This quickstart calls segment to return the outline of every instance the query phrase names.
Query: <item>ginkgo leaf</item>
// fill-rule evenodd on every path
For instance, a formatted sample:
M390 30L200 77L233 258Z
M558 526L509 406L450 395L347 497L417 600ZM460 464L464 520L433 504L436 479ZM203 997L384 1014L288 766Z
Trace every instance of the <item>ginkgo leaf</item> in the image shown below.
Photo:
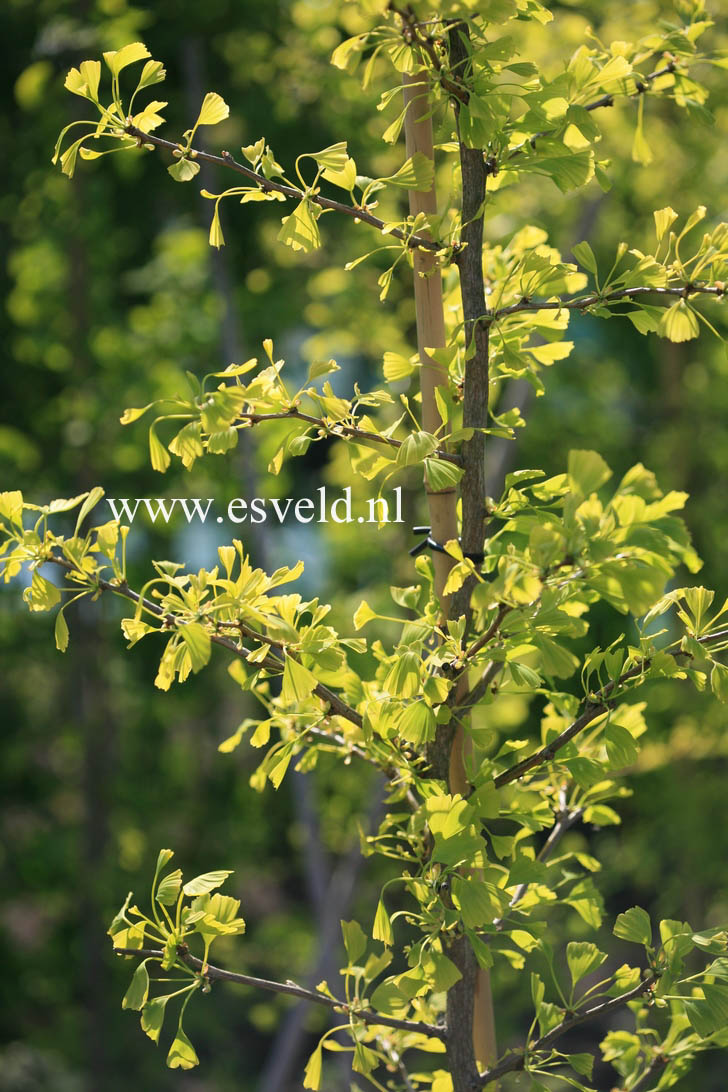
M654 156L644 134L643 115L644 117L644 95L640 95L639 100L637 124L635 130L632 147L632 159L642 165L647 166L653 161Z
M397 382L407 378L411 375L414 370L415 366L409 359L398 353L388 351L384 353L383 364L383 369L384 375L388 382Z
M378 903L374 922L372 935L374 940L380 941L390 948L395 941L390 918L382 898Z
M322 1054L322 1046L320 1042L307 1062L304 1073L303 1088L316 1091L320 1089L321 1083L323 1061Z
M304 198L296 207L291 214L283 218L281 228L277 236L278 240L289 246L294 250L300 250L307 253L319 248L321 244L321 237L317 222L317 215L310 201Z
M315 153L309 153L311 158L315 160L322 169L329 169L335 172L343 171L348 161L347 144L344 140Z
M116 76L128 65L145 58L150 57L150 53L144 44L140 42L136 42L126 45L117 51L108 51L103 54L104 59L112 74Z
M122 1008L141 1011L147 1000L150 982L148 972L146 966L146 960L137 967L127 991L122 1001Z
M656 231L657 241L660 242L667 231L677 218L677 212L668 206L662 209L657 210L653 213Z
M204 97L198 118L193 129L195 129L201 125L215 125L226 119L229 115L229 107L225 102L220 95L214 92L208 92Z
M144 66L137 87L137 91L162 81L166 78L166 72L161 61L149 60Z
M171 462L171 458L168 452L157 436L153 425L149 430L149 440L150 456L152 467L159 472L164 473L168 468Z
M194 1048L180 1024L178 1028L177 1033L168 1053L166 1063L169 1068L191 1069L199 1064L199 1060Z
M311 672L299 662L287 655L284 670L282 688L282 696L284 701L292 703L307 698L317 686L317 680Z
M211 645L210 636L202 625L196 621L180 627L180 633L189 653L192 664L192 670L196 673L209 662L211 654Z
M694 339L699 335L699 322L694 312L684 299L680 299L665 311L659 324L658 333L672 341L678 343Z
M183 888L184 894L191 897L207 894L223 884L228 877L233 874L231 870L220 870L202 874L185 883Z
M597 266L596 259L590 245L587 241L583 241L576 244L572 247L572 252L577 261L582 266L593 274L597 274Z
M186 157L183 157L178 159L167 168L169 173L176 181L181 182L189 181L199 173L200 167L199 163Z
M419 191L427 191L432 187L434 176L434 165L432 160L421 152L416 152L413 157L408 158L395 174L382 180L396 186Z
M63 610L60 609L56 617L54 634L56 649L64 653L68 647L69 637L69 633L68 626L66 622Z
M399 720L397 726L398 731L402 738L417 746L422 745L435 737L436 722L434 712L423 700L413 702L406 707Z
M100 80L101 66L99 61L93 60L86 60L80 64L79 69L73 68L68 72L63 86L71 92L94 102L98 102L98 89Z

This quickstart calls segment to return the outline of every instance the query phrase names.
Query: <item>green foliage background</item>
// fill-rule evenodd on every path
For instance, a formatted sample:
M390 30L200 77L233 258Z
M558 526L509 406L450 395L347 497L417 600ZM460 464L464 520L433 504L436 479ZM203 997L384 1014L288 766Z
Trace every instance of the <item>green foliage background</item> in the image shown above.
M124 0L5 0L0 144L6 151L0 211L5 255L0 320L4 389L0 422L0 485L40 502L103 484L108 496L307 496L321 484L347 485L347 465L318 444L273 480L265 469L276 443L273 429L228 460L205 460L186 475L175 462L163 480L149 468L144 425L120 429L121 410L175 391L186 367L199 374L255 354L266 336L299 371L325 352L366 383L381 374L383 351L412 352L414 318L408 271L402 270L386 303L378 303L375 264L344 274L343 263L364 249L363 228L326 218L324 249L304 259L276 243L279 207L225 207L226 248L219 256L206 245L211 209L192 186L174 186L155 157L115 157L102 171L90 165L70 181L49 165L56 134L76 108L62 88L66 70L86 57L140 38L166 63L169 129L188 126L206 90L217 90L231 106L231 117L209 137L211 150L251 143L264 133L282 158L348 138L351 153L373 175L394 170L402 158L378 140L387 122L375 109L376 95L328 65L337 41L359 30L357 5L317 0L255 4L250 0L129 4ZM0 767L0 948L6 989L1 1018L0 1090L261 1089L287 1002L216 986L215 1003L196 1006L190 1020L203 1065L195 1076L172 1074L118 1006L130 969L112 958L104 929L135 877L151 874L159 845L172 845L186 873L224 866L237 869L227 889L241 899L249 933L229 945L228 963L250 972L304 980L317 954L322 889L351 865L358 836L351 816L376 789L360 768L322 765L308 790L295 778L259 797L247 785L258 758L247 746L223 756L216 749L246 714L219 662L185 688L162 696L152 685L158 659L144 644L126 654L114 602L79 610L65 661L53 649L46 620L29 616L18 595L0 597L0 707L5 725L4 759ZM572 446L599 449L618 476L639 459L655 471L663 488L691 492L686 517L705 565L700 581L723 592L728 521L728 356L709 336L682 345L640 336L628 322L574 316L571 332L578 350L549 370L546 397L532 403L516 449L492 442L493 493L499 489L497 470L536 466L560 473ZM649 737L629 781L635 795L621 804L622 826L568 836L604 861L603 885L612 917L637 901L658 915L717 926L728 910L725 707L666 682L649 694ZM548 183L522 183L486 224L494 241L527 222L541 225L564 255L586 237L603 264L623 237L638 247L652 238L652 210L669 203L685 218L700 202L708 207L708 225L728 218L728 95L724 71L707 72L714 126L646 99L646 135L653 157L649 166L632 161L636 104L615 106L605 123L613 189L605 194L595 185L566 197ZM349 618L363 595L386 610L388 584L409 582L407 529L296 528L295 534L274 528L249 543L259 565L306 560L306 590L332 597L341 620ZM524 30L524 56L552 68L579 45L589 24L604 41L638 36L671 8L660 0L562 4L548 33ZM132 572L144 573L150 556L210 563L217 535L133 527ZM690 1088L723 1089L726 1063L712 1060L690 1076ZM523 1000L514 990L498 1015L502 1043L518 1030ZM728 45L716 1L711 45ZM619 634L611 620L595 638L604 646ZM385 878L364 864L364 888ZM313 1033L325 1017L316 1011L304 1019Z

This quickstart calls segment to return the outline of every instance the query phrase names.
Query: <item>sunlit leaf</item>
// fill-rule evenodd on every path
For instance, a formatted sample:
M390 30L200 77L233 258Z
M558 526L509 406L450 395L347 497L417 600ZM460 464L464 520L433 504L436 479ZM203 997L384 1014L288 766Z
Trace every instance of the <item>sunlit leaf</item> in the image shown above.
M220 95L214 92L208 92L204 97L201 109L197 120L194 129L201 125L215 125L226 119L229 115L229 107L225 102Z

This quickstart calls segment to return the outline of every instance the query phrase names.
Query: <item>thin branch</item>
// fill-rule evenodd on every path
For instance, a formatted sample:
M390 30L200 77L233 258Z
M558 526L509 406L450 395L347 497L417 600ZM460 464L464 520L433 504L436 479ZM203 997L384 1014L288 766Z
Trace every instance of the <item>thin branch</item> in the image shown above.
M649 1092L653 1087L653 1082L660 1077L667 1066L669 1061L667 1057L658 1054L653 1060L641 1078L628 1092Z
M636 99L647 90L647 86L661 76L676 72L676 65L674 61L671 61L661 68L656 70L644 77L644 81L639 75L632 74L637 83L636 90L628 96ZM583 107L587 111L592 111L602 107L612 106L614 102L614 93L607 93Z
M355 1019L360 1019L365 1023L385 1026L438 1038L444 1041L445 1033L443 1028L422 1022L405 1020L383 1015L369 1008L362 1009L343 1001L301 987L291 981L283 983L234 972L208 964L190 954L185 945L178 945L177 957L192 969L200 973L201 977L210 981L228 981L238 984L296 997L340 1011ZM164 957L163 950L147 949L115 948L114 953L122 955L156 959L161 962Z
M479 1087L484 1087L511 1072L522 1070L530 1056L550 1048L555 1041L574 1028L587 1021L599 1018L651 991L657 979L651 971L637 986L615 998L583 1009L568 1016L555 1027L535 1041L518 1052L506 1056L503 1060L480 1075Z
M496 777L493 784L498 788L519 779L532 769L551 761L559 750L563 747L599 716L606 712L608 707L605 703L593 704L588 702L582 714L550 743L514 765Z
M354 744L350 743L345 737L335 732L329 732L324 729L313 726L305 727L304 734L312 736L317 738L356 756L376 766L377 769L381 769L381 765L372 757L363 750Z
M513 608L503 602L498 606L495 618L487 630L469 646L465 653L465 659L469 660L481 650L497 633L506 615Z
M494 778L494 786L498 788L520 778L529 771L552 760L557 752L561 749L592 722L608 710L612 695L617 687L639 676L649 668L651 660L645 659L622 674L616 682L610 682L593 698L587 700L581 714L565 729L549 743Z
M659 77L676 71L676 65L674 61L670 61L664 66L643 77L632 74L637 84L636 90L630 93L628 97L637 98L647 90L649 85ZM553 129L537 132L509 151L506 157L507 162L521 155L528 146L535 147L536 141L555 134L558 130ZM597 99L583 106L586 111L591 112L603 107L610 107L614 105L615 93L606 93ZM579 106L578 102L569 105ZM492 164L491 170L496 165Z
M436 75L436 80L446 92L463 104L468 104L470 96L468 90L462 85L444 72L442 62L437 53L434 42L431 36L421 34L419 28L420 24L415 13L409 4L406 10L400 9L390 0L389 9L400 18L402 25L402 36L407 45L416 45L428 55Z
M190 149L188 154L191 159L228 168L244 176L253 182L264 192L277 192L288 198L299 202L306 198L324 209L338 212L368 224L406 243L409 248L439 251L443 249L443 243L417 234L409 234L399 228L392 227L362 207L350 205L290 186L265 177L235 160L226 150L219 156L197 149ZM177 153L182 150L182 145L142 131L130 123L124 127L124 133L135 138L141 146L150 145Z
M289 410L275 413L239 413L237 420L247 421L254 425L264 421L282 419L294 419L309 423L321 429L328 434L332 436L344 435L352 438L380 443L398 449L402 446L402 441L380 434L360 429L356 426L344 425L339 422L330 422L320 418L300 412L297 407L291 407ZM463 461L460 455L435 448L431 456L460 466Z
M108 591L141 605L148 611L163 619L168 626L175 629L186 624L173 614L166 612L157 604L146 598L143 598L126 584L116 584L100 578L91 578L66 559L52 555L45 559L71 572L78 573L103 591ZM321 683L317 683L313 693L329 705L331 712L348 720L361 729L363 722L362 717L336 694ZM208 635L212 643L247 661L246 650L220 634L212 633ZM244 635L276 648L283 649L280 645L240 622L238 627ZM285 660L272 652L262 662L261 666L278 671L284 670Z
M505 666L503 662L496 661L492 661L476 684L465 694L457 698L456 708L461 708L466 709L478 704L485 695L490 685Z
M577 808L570 811L566 806L565 794L562 789L560 796L560 809L557 815L557 820L540 851L536 855L536 861L545 862L551 855L565 833L582 818L585 809ZM514 909L523 897L529 886L529 882L522 882L516 889L509 903L509 909ZM503 929L505 918L497 918L493 923L498 929Z
M379 1049L387 1058L391 1066L397 1069L401 1081L406 1092L417 1092L411 1080L409 1073L399 1052L395 1046L387 1039L380 1035L376 1036L376 1042Z
M587 699L580 715L565 729L550 742L494 778L494 786L498 788L520 778L530 770L552 760L557 752L561 749L593 721L608 710L615 690L625 683L637 678L649 669L652 658L645 658L621 674L618 679L606 684L596 695ZM699 644L704 645L712 640L728 636L728 628L695 638ZM690 654L678 648L665 650L676 659L691 658Z
M590 307L647 296L688 298L692 294L702 294L713 295L719 298L723 297L727 291L725 287L700 283L687 282L677 285L664 287L646 286L618 289L605 294L593 293L584 296L562 299L539 299L525 298L517 303L489 312L480 318L483 323L490 324L505 316L525 312L535 312L541 310L586 310Z

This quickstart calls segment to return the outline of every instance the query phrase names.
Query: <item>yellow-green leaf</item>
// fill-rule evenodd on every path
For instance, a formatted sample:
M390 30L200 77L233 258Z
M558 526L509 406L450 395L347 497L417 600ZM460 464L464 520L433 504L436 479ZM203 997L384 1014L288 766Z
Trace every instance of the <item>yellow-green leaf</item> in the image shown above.
M63 86L71 92L94 102L98 102L98 94L101 66L99 61L91 60L83 61L78 69L73 68L68 72Z
M728 667L718 662L714 662L712 667L710 679L712 691L722 703L728 702Z
M121 424L126 425L135 421L145 414L155 403L150 403L145 406L137 408L129 408L125 409L120 419Z
M439 459L428 458L424 460L424 464L428 485L435 491L444 490L457 485L464 473L463 469L450 462Z
M211 644L210 637L202 624L196 622L192 622L181 627L180 632L189 652L192 665L192 670L196 673L209 662L211 654Z
M303 1087L307 1089L319 1090L321 1086L322 1066L322 1047L320 1043L310 1057L305 1068Z
M176 1036L170 1048L166 1061L167 1067L172 1068L191 1069L199 1064L199 1060L193 1047L180 1024L178 1028Z
M322 169L329 169L335 172L342 171L345 167L348 159L347 148L347 143L343 141L330 146L317 153L310 153L310 157L314 159Z
M161 62L154 60L148 60L143 69L136 90L140 90L164 80L166 76L166 72Z
M163 1025L166 1005L172 995L164 995L147 1001L143 1008L140 1021L142 1029L149 1038L154 1042L158 1042L161 1030Z
M156 471L163 473L167 470L171 462L171 458L168 452L157 436L153 425L149 430L149 444L151 464Z
M178 182L185 182L190 180L198 174L201 166L195 161L184 157L178 159L167 168L170 175Z
M657 241L660 242L667 231L677 218L677 212L668 206L662 209L654 211L653 215L655 222Z
M382 899L380 898L376 911L372 935L374 940L380 941L390 948L393 945L394 939L392 927L390 918Z
M317 680L311 672L295 659L287 655L285 663L282 686L282 697L285 702L291 703L303 700L311 695L317 684Z
M23 597L31 611L45 611L50 610L60 602L61 596L59 589L51 582L34 569L30 588L26 588Z
M304 198L296 207L291 214L282 219L282 226L277 236L278 240L289 246L295 251L300 250L307 253L319 248L321 244L321 239L317 221L317 214L309 200Z
M684 342L696 338L699 333L699 322L694 312L684 299L680 299L665 311L659 323L658 332L661 336L665 337L674 342Z
M568 473L570 485L572 490L587 497L596 490L611 476L612 472L598 452L582 450L571 450L568 457Z
M422 152L416 152L413 157L408 158L395 174L384 179L392 185L419 191L427 191L432 187L434 176L434 165L432 160Z
M63 610L59 610L55 623L55 644L58 651L65 652L68 646L69 638L69 630L64 615Z
M617 917L613 931L614 935L622 939L635 943L646 945L652 945L652 927L649 915L642 907L633 907Z
M5 518L17 526L22 527L23 497L22 492L18 490L0 492L0 518Z
M644 110L644 95L640 95L639 100L637 124L635 130L632 147L632 159L640 164L645 166L650 164L654 157L644 134L643 120Z
M219 870L202 874L185 883L183 887L184 894L190 897L195 896L200 896L209 893L222 885L229 876L234 873L230 870Z
M414 365L405 357L400 354L388 351L384 353L383 368L384 375L388 382L397 382L407 378L411 375L414 370Z
M360 629L369 621L377 617L376 613L374 612L366 601L362 600L353 617L353 623L356 630Z
M146 960L136 968L130 984L126 993L122 1001L122 1008L141 1011L147 1000L149 988L149 976L146 966Z
M114 76L118 75L126 66L139 60L150 57L150 53L144 44L140 42L135 42L127 45L116 51L109 51L102 54L107 65Z
M171 905L175 903L178 898L182 881L182 873L180 869L177 869L166 875L160 882L155 894L156 901L164 905Z
M402 738L417 746L421 745L433 739L435 735L436 724L434 712L423 699L412 703L406 707L399 720L397 726L398 731Z

